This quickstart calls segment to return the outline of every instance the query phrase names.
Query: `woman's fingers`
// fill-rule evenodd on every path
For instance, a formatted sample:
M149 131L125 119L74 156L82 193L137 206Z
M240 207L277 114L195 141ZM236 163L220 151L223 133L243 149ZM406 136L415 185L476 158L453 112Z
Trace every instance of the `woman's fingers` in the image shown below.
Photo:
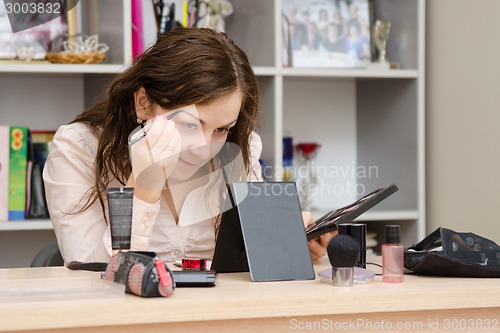
M136 140L130 148L130 156L132 164L132 170L135 178L142 187L155 187L164 182L166 177L172 172L175 167L181 148L181 141L180 136L174 122L166 119L168 117L163 115L155 118L150 121L140 130L132 135L132 140Z
M302 211L302 215L304 226L306 227L310 224L314 222L313 217L311 213L311 212L306 211Z
M178 154L180 150L180 140L178 131L175 126L175 123L171 121L167 121L159 120L157 127L153 127L150 132L154 132L151 135L152 141L149 148L155 161L161 160L174 154ZM149 132L145 139L149 138Z
M318 260L326 254L326 248L322 246L318 240L316 239L312 240L311 240L308 242L309 248L311 255L312 260L314 261Z

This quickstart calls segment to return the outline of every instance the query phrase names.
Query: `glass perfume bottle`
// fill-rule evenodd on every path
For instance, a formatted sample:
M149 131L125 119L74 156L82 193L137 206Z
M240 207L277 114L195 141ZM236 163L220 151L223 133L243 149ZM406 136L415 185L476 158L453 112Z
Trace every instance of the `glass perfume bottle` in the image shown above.
M386 225L386 240L382 247L382 281L388 283L401 283L404 279L404 246L400 242L400 225Z

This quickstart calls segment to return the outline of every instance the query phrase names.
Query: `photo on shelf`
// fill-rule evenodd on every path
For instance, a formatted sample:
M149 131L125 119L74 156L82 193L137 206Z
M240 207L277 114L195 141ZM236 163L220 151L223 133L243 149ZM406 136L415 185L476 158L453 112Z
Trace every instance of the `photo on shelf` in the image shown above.
M370 0L283 0L282 16L283 50L283 67L336 68L364 68L371 62L370 17Z

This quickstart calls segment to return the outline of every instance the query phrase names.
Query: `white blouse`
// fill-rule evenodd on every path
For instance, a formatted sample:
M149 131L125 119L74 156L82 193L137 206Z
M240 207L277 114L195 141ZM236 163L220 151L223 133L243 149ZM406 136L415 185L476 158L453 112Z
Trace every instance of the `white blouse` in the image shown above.
M94 171L93 166L97 150L99 132L80 122L59 127L50 146L50 152L43 171L44 184L51 219L60 249L65 262L75 261L88 262L96 261L107 262L112 254L110 227L105 223L99 201L97 201L83 212L78 212L90 194L89 190L94 184ZM180 210L178 225L175 221L163 196L158 202L151 204L134 197L133 206L131 250L156 252L162 260L173 261L188 257L212 258L215 245L214 220L215 215L207 196L209 184L193 190L188 194ZM254 132L250 141L251 162L253 171L247 178L248 181L261 181L261 168L259 162L262 146L261 138ZM111 182L109 187L120 187L120 183L110 175ZM107 216L107 202L105 202L105 212Z

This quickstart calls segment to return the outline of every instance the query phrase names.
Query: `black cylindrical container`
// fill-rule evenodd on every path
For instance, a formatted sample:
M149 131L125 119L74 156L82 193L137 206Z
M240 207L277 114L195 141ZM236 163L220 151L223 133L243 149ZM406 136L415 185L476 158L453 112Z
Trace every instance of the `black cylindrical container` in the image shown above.
M338 234L341 235L350 235L351 233L351 227L352 223L342 223L337 225Z
M366 232L367 228L366 224L358 223L342 223L337 226L338 230L338 234L348 235L352 237L357 241L359 249L358 254L358 259L356 262L355 266L363 268L366 268Z
M359 252L358 260L356 264L357 267L366 268L366 235L367 225L361 223L351 224L350 231L350 236L354 238L357 241L359 248L358 254Z

